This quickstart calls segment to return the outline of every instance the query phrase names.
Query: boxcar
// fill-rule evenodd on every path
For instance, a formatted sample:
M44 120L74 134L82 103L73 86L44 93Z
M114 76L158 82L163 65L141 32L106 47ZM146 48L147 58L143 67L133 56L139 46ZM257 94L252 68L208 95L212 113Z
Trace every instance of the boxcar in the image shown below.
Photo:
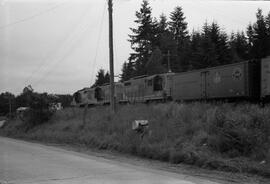
M264 100L268 100L269 102L270 96L270 55L269 57L262 59L261 64L261 98Z
M258 96L259 92L259 63L251 61L242 62L226 65L198 70L181 73L177 74L173 76L172 89L172 96L174 100L179 100L218 99L228 99L232 98L236 99L241 98L254 98Z

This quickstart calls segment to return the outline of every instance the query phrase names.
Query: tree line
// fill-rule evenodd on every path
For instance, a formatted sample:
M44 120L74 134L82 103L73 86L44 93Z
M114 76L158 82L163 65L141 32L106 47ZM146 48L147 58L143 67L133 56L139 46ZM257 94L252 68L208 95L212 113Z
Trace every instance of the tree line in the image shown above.
M16 96L13 94L9 92L1 93L0 96L0 116L5 116L12 114L16 111L17 108L22 107L29 107L36 110L43 110L48 109L50 104L59 102L61 103L63 107L67 107L71 105L72 97L71 95L56 95L45 93L38 93L33 90L31 86L31 84L23 89L22 93Z
M137 26L134 28L130 28L131 34L128 35L132 50L127 61L123 62L121 80L124 81L136 76L145 75L149 75L168 72L170 68L171 72L182 72L190 70L216 66L238 62L245 60L255 59L259 59L270 55L270 11L267 15L263 15L262 9L258 9L256 13L256 22L248 24L245 31L241 31L233 32L229 34L224 31L216 21L212 22L205 22L200 30L188 31L188 25L182 6L175 7L168 17L162 13L159 18L152 17L152 9L147 0L143 0L140 9L135 13L136 17L135 22ZM105 72L99 71L95 84L103 84L109 82L109 76L105 81Z

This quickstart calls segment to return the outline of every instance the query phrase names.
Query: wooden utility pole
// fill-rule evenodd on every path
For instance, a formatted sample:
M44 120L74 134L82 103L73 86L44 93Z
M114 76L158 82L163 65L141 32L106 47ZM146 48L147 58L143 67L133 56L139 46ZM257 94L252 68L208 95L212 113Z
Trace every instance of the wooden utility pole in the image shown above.
M110 66L110 86L111 90L110 99L110 103L112 112L115 113L115 104L114 89L115 91L114 82L114 69L113 46L113 19L112 15L113 11L113 5L112 0L108 0L109 19L109 48Z
M171 58L170 51L168 49L167 56L167 60L168 64L167 62L168 66L168 71L169 73L172 72L171 69L170 56Z
M9 95L9 116L11 116L12 110L11 99L11 95Z

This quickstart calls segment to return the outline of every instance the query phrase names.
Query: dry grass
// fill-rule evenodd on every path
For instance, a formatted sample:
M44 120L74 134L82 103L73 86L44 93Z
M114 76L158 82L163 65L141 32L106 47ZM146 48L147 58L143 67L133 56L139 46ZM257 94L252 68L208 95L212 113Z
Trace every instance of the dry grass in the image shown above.
M181 104L171 103L169 104L152 104L148 105L142 104L120 106L115 115L110 114L109 107L97 107L88 109L85 125L83 122L83 109L66 109L62 111L58 111L49 122L33 128L27 132L24 132L19 121L10 122L2 131L2 134L49 142L76 144L88 147L93 147L101 149L109 149L132 154L153 159L157 159L177 164L182 163L191 164L206 168L233 171L256 173L270 177L270 107L261 108L257 105L245 104L215 104L197 103ZM139 135L131 129L131 121L139 119L145 119L149 120L150 124L149 128L151 133L141 139Z

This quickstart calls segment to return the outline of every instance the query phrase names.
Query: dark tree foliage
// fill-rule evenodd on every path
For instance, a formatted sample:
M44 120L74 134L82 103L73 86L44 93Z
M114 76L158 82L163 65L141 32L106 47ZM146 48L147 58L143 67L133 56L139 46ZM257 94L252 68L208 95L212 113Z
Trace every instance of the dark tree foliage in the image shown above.
M226 33L222 31L221 30L218 24L214 22L210 25L206 22L203 27L202 32L193 32L191 36L190 51L191 67L194 68L202 68L215 66L225 64L231 63L232 62L230 48L228 42L228 37Z
M153 51L153 49L157 43L157 28L156 21L153 21L152 15L151 11L152 11L147 0L143 0L143 2L139 11L136 11L136 18L135 23L139 25L138 26L137 28L130 28L133 34L129 35L130 39L131 47L134 51L134 53L131 53L130 56L129 61L134 62L134 68L136 72L136 75L142 75L146 74L146 71L145 66L149 59L152 51Z
M169 29L169 23L167 20L166 16L163 14L162 14L158 23L158 37L157 35L158 41L158 47L156 48L160 49L162 56L161 60L159 61L158 62L162 64L163 67L161 68L160 66L161 71L157 71L157 73L161 73L164 72L164 68L166 68L165 72L167 72L169 70L168 61L168 53L170 53L169 59L170 59L171 66L169 67L172 68L174 72L175 71L177 70L177 62L176 58L177 54L177 43L172 32Z
M6 93L1 93L0 96L0 116L4 116L8 115L10 110L12 111L10 112L14 112L15 110L15 97L12 93L8 92L4 92Z
M247 28L246 35L247 35L248 47L249 58L250 58L254 57L252 55L252 49L254 41L254 31L251 23L250 23Z
M245 32L237 32L236 34L234 33L231 34L231 37L229 42L231 51L231 56L232 54L233 61L240 61L249 59L249 55L248 50L249 52L249 46L248 41L244 33Z
M49 120L51 117L53 113L49 108L49 104L53 102L54 102L54 98L46 93L40 93L34 92L34 90L29 86L25 87L22 93L16 97L16 107L27 107L31 108L29 110L24 112L23 116L20 116L24 122L24 126L25 130L26 131Z
M164 33L168 32L169 31L168 28L168 23L167 18L165 14L161 14L160 17L160 18L157 24L158 38L159 40L159 36L163 34Z
M61 103L63 108L68 107L71 105L72 99L73 98L72 95L66 94L58 94L56 95L57 97L58 98L54 100L54 102L58 102Z
M267 54L268 57L270 54L270 11L269 11L267 16L265 18L266 27L267 35L267 45L268 49L266 54Z
M136 18L137 28L131 28L132 35L129 35L132 49L135 51L131 54L127 62L125 62L122 68L122 82L135 76L147 74L150 75L158 73L167 72L169 67L168 62L170 59L170 67L173 72L180 72L190 70L216 66L257 58L262 58L270 55L270 11L267 16L263 16L262 10L258 9L256 16L257 19L255 23L250 23L247 28L246 33L239 31L228 36L215 21L210 24L206 22L200 31L193 31L190 35L187 28L188 24L186 21L182 7L178 6L170 13L169 19L163 14L160 15L159 19L153 18L151 14L151 8L147 0L143 0L140 10L136 12ZM167 56L170 52L170 57Z
M259 59L267 56L270 52L269 53L270 47L270 43L269 20L269 15L265 18L262 14L262 10L260 9L257 10L256 16L257 20L255 21L257 22L252 25L250 24L247 29L247 34L250 46L250 56L253 58L257 58Z
M150 58L147 64L146 65L147 73L148 75L152 75L156 74L165 73L167 70L162 64L163 55L160 49L157 47L152 53Z
M202 42L202 36L200 32L198 31L194 31L194 29L191 35L190 42L190 52L191 50L190 57L190 63L192 68L190 69L196 69L203 68L203 63L201 62L202 56L202 50L200 46L201 46Z
M176 56L172 63L172 68L174 68L175 72L184 71L188 69L189 67L189 47L190 43L189 36L190 38L187 28L187 23L185 20L184 14L182 8L183 7L177 6L174 10L170 15L169 28L170 31L173 35L175 42L176 40L176 44L177 58Z
M91 86L93 87L100 86L102 85L110 82L110 76L108 72L105 73L105 70L101 69L100 69L97 74L96 77L95 83Z
M131 61L127 61L129 62L124 62L122 69L121 81L126 81L135 76L136 76L134 65L135 64Z

